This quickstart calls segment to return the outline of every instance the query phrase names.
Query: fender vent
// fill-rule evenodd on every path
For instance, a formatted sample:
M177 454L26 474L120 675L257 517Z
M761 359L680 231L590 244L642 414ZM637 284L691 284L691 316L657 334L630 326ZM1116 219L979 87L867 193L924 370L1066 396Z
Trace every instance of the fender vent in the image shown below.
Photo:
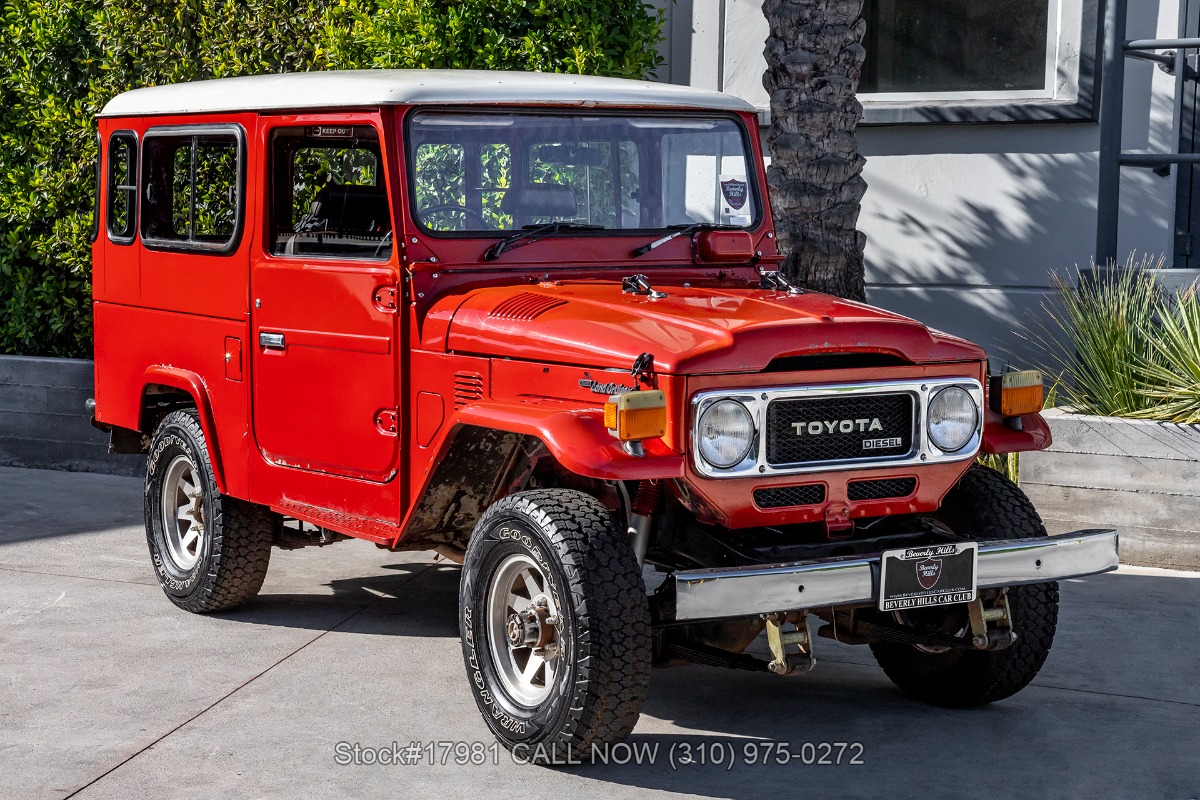
M854 501L905 498L913 494L916 488L917 482L915 478L908 477L904 478L852 481L848 484L848 498Z
M488 318L494 318L516 320L532 320L552 309L566 304L567 300L529 292L522 292L502 302L488 314Z
M753 494L755 504L760 508L771 509L819 504L825 500L825 488L823 484L808 484L804 485L756 489Z
M454 408L458 409L472 402L480 400L484 397L484 383L483 378L479 373L459 372L454 375Z

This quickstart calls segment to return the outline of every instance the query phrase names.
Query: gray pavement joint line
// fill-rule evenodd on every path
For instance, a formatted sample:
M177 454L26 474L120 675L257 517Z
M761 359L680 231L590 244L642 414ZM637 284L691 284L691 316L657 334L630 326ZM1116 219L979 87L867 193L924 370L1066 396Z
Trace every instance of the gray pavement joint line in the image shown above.
M72 579L86 580L142 586L148 586L153 587L158 585L153 580L144 582L89 576L84 576L61 573L48 572L24 569L3 564L0 564L0 571L9 571L18 573L52 577L60 577Z
M63 800L69 800L100 781L211 710L247 686L328 634L337 630L379 602L383 597L376 597L359 608L336 624L313 637L211 703L192 716L180 723L123 759L91 780L64 796ZM418 565L423 567L407 575L397 576L396 582L389 585L387 590L390 594L392 589L414 579L425 572L431 565Z

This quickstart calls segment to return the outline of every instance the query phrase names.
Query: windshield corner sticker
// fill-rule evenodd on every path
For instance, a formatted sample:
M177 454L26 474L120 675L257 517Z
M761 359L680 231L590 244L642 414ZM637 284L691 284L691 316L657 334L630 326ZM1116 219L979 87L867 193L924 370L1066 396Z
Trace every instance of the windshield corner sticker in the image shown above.
M734 210L740 210L745 206L748 195L748 185L747 181L735 178L730 178L720 182L722 194L727 204Z

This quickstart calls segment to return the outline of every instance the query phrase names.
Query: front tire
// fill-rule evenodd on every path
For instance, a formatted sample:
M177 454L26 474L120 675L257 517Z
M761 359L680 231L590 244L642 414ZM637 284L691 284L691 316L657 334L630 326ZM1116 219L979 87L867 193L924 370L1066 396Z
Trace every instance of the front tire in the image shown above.
M609 511L595 499L578 491L553 489L524 492L504 498L491 506L477 524L464 558L459 603L462 648L470 687L486 723L501 743L527 760L554 764L588 757L594 745L619 742L634 729L647 693L651 660L650 618L644 583L628 538L613 528Z
M1034 679L1048 656L1055 634L1059 604L1058 582L1011 587L1007 590L1011 625L1019 638L1008 648L996 651L949 650L944 652L929 652L910 645L879 641L870 645L875 658L891 680L907 694L934 705L958 708L980 706L1003 699L1020 691ZM981 465L973 465L946 497L938 516L956 534L978 540L1046 537L1046 529L1028 497L1002 474Z
M144 508L147 540L156 576L165 594L176 605L195 614L234 609L256 596L266 575L274 534L275 516L268 509L218 493L203 429L194 410L186 409L167 414L154 434L148 458Z

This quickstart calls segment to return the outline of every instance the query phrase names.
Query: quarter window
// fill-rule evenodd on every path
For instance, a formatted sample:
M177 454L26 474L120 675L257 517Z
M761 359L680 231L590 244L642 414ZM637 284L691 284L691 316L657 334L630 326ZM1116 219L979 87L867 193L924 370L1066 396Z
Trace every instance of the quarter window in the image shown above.
M137 166L138 156L136 135L132 133L117 133L110 138L108 147L107 230L109 238L116 243L127 244L133 241L135 234L137 195Z
M190 131L176 129L162 132L150 131L145 139L141 226L141 236L148 245L163 248L228 252L235 247L240 228L242 205L242 152L240 131L205 129Z

